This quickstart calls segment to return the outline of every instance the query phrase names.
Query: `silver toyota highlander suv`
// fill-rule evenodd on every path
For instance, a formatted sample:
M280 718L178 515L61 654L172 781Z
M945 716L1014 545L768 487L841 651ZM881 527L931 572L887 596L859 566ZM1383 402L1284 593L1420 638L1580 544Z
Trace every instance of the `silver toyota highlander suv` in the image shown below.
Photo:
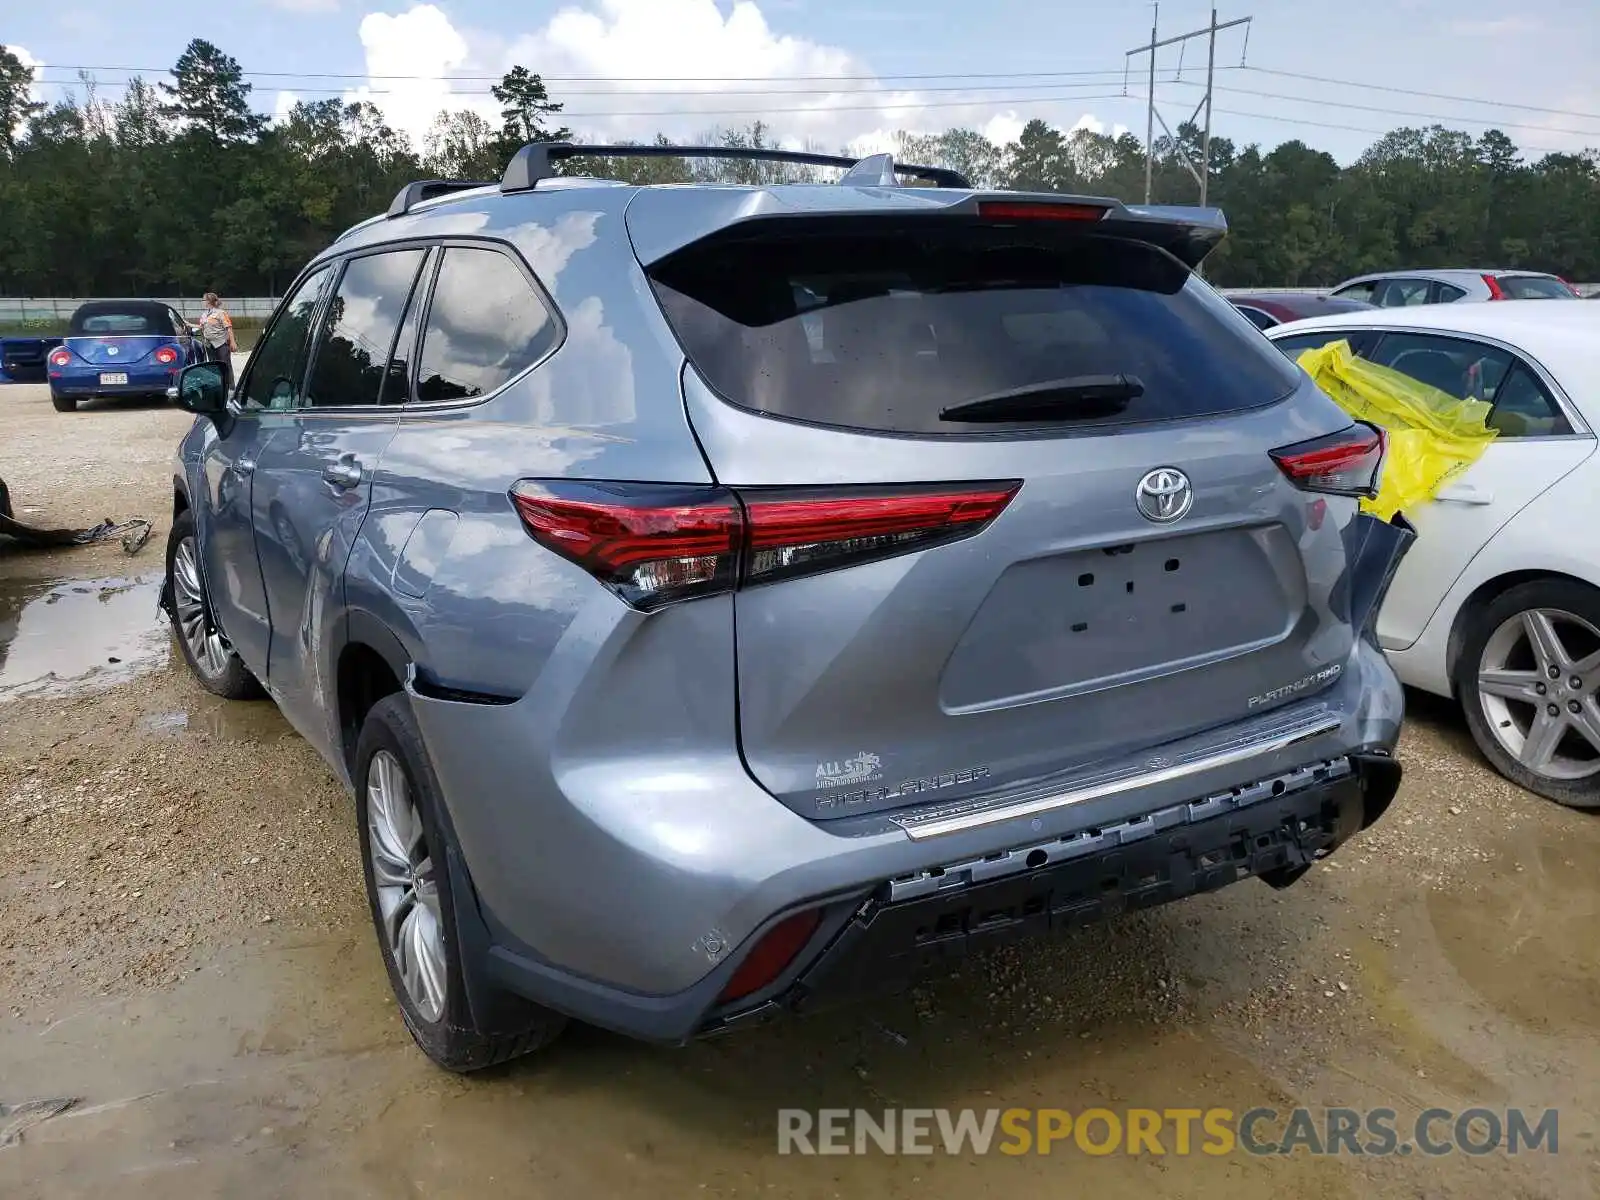
M758 153L845 168L838 184L643 187L562 174L564 159L649 154L651 149L527 145L494 184L425 180L319 254L294 283L230 396L216 363L187 367L174 391L197 420L179 450L164 602L190 669L219 696L269 695L353 791L372 913L390 981L414 1039L442 1067L469 1071L546 1045L571 1018L670 1043L893 986L955 957L1258 876L1282 888L1383 812L1397 790L1402 694L1372 635L1374 615L1413 531L1357 512L1379 483L1384 438L1351 419L1192 271L1226 232L1216 210L1137 208L1102 199L974 190L954 172L869 159Z

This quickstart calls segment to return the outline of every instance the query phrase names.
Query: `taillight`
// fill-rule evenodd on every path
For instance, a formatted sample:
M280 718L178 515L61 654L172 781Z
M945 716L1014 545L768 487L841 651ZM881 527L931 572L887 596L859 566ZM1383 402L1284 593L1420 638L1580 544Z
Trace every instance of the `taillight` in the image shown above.
M178 357L178 351L172 347L164 346L156 350L154 357L157 362L163 365L169 365L175 362Z
M1489 292L1491 300L1502 300L1507 298L1496 277L1488 274L1483 274L1481 277Z
M1577 287L1565 279L1558 276L1557 279L1575 297L1582 298L1582 294Z
M747 530L743 580L758 583L923 549L971 536L1001 514L1021 485L1012 481L971 490L888 490L876 494L842 493L821 489L812 493L753 490L744 493Z
M727 1003L750 995L770 985L779 978L814 935L820 923L820 912L813 909L792 915L777 923L759 940L739 966L719 997L719 1003Z
M1089 221L1102 219L1110 209L1104 206L1068 203L1003 201L979 201L978 214L980 218L990 220L1032 220Z
M736 498L725 489L659 485L540 483L524 480L510 493L527 531L543 546L579 565L635 608L648 610L678 599L730 589L735 582L743 518Z
M977 534L1003 511L1021 486L1019 481L966 485L825 489L688 487L673 485L520 481L510 492L527 532L541 545L582 567L631 606L645 612L679 600L855 565L950 543Z
M1358 423L1333 434L1273 450L1269 453L1284 474L1297 486L1306 491L1370 498L1375 498L1379 490L1386 445L1384 434L1379 428L1363 423Z
M57 367L64 367L70 364L72 356L71 353L64 348L58 348L51 353L48 360L51 365Z

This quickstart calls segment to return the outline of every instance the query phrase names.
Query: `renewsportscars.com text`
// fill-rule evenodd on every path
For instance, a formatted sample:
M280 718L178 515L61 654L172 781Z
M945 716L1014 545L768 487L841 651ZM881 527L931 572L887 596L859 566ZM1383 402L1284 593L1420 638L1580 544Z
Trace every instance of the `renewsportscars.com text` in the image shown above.
M961 1109L783 1109L778 1112L779 1154L826 1155L868 1154L930 1155L1083 1153L1088 1155L1225 1156L1240 1151L1253 1155L1355 1156L1558 1153L1558 1110L1427 1109L1405 1119L1394 1109L1296 1108L1285 1112L1263 1107L1238 1112L1227 1108L1090 1108L1077 1112L1057 1108Z

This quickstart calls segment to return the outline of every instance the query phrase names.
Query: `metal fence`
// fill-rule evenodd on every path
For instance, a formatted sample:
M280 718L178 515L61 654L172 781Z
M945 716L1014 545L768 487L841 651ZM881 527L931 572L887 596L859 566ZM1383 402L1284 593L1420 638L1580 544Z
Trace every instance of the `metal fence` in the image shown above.
M106 297L26 297L20 298L0 297L0 323L45 322L66 322L80 305L92 299L102 299ZM276 298L258 297L224 297L224 306L232 317L265 319L271 315L279 302ZM139 298L169 304L181 314L191 317L199 316L203 306L201 294L188 297L160 296Z

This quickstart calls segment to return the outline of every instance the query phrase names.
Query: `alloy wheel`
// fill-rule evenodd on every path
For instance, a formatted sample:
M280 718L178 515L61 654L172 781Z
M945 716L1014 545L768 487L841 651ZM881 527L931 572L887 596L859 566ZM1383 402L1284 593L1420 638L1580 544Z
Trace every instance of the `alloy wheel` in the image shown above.
M422 822L412 797L410 783L400 762L388 750L378 750L369 761L366 782L367 823L374 884L384 937L406 992L421 1016L430 1023L438 1021L444 1012L447 987L446 959L438 888Z
M199 571L195 539L191 536L183 538L176 549L173 559L173 597L179 631L195 663L211 678L219 677L227 668L231 650L211 621Z
M1581 617L1559 608L1535 608L1514 615L1500 624L1485 644L1476 675L1479 700L1490 731L1504 751L1528 771L1548 779L1572 782L1600 775L1600 629Z

